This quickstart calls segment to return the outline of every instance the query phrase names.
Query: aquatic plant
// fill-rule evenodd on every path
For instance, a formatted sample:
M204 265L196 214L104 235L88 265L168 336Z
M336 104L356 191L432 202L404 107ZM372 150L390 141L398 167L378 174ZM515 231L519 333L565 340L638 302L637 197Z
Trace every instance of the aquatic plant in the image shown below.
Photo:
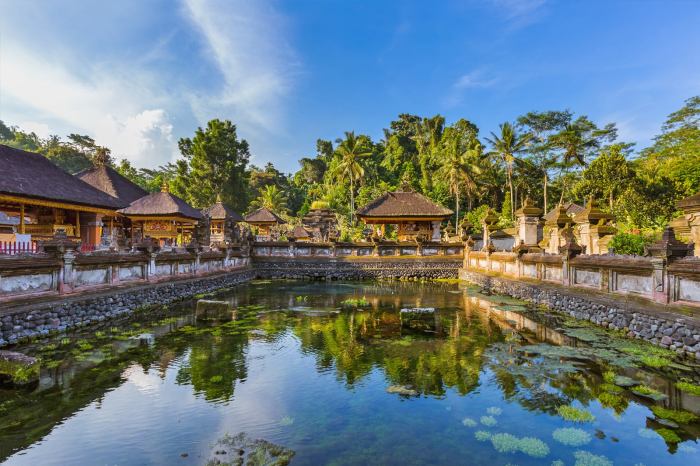
M93 349L93 345L91 344L86 340L78 340L77 344L79 349L82 351L88 351Z
M605 392L610 393L616 394L623 393L624 389L612 383L604 383L600 385L600 389Z
M508 453L521 452L529 456L539 458L544 458L549 454L550 450L547 444L541 440L533 437L527 437L519 438L511 434L505 433L499 433L491 436L491 443L496 450L501 453Z
M603 381L609 384L613 384L615 380L616 375L614 371L610 370L603 372Z
M680 443L682 440L675 431L667 428L660 428L655 431L663 438L665 442L670 443Z
M675 386L680 390L684 392L689 393L693 395L700 396L700 385L695 384L686 380L682 380L675 383Z
M294 419L292 417L288 416L284 416L280 421L280 426L289 426L293 424L294 423Z
M491 436L491 442L493 446L498 452L503 453L512 453L518 451L520 446L520 441L517 437L507 433L499 433Z
M462 421L462 423L464 426L472 428L473 427L475 427L479 424L473 419L468 417L465 417Z
M369 306L369 302L367 301L365 297L363 297L358 299L354 298L350 298L345 300L341 302L342 307L347 307L356 308L365 307Z
M497 424L497 420L492 416L482 416L480 419L481 424L486 425L484 426L492 427L496 425Z
M659 356L655 355L646 355L640 357L640 361L645 365L649 367L655 368L659 368L668 366L671 362L670 360L664 357Z
M688 424L700 419L696 414L686 411L682 411L665 408L661 406L653 406L651 409L654 414L659 418L669 420L681 424Z
M561 460L554 460L551 464L551 466L565 466L565 463Z
M604 392L598 395L598 399L603 407L612 409L618 414L619 414L625 411L628 405L628 401L624 397L614 393Z
M537 458L544 458L549 454L550 450L547 444L541 440L533 437L524 437L519 440L519 450L523 453L529 456Z
M65 337L60 340L60 344L65 346L71 343L71 339L67 337Z
M502 409L499 407L494 407L496 406L487 408L486 412L490 415L494 416L498 416L502 414Z
M596 455L587 451L578 450L574 454L576 461L574 466L613 466L613 462L606 457L602 455Z
M41 363L40 359L28 358L22 354L23 358L0 358L0 375L8 376L13 383L20 385L25 384L31 381L38 379L40 372L40 367Z
M476 440L482 442L490 440L492 436L490 432L481 430L479 430L474 433Z
M556 408L559 416L568 421L581 423L592 422L595 420L595 416L590 412L586 410L577 408L572 406L563 405Z
M656 401L659 401L667 398L667 396L648 386L644 385L638 385L630 390L635 394L652 399Z
M565 445L575 447L586 445L592 440L592 435L584 430L576 428L559 428L554 431L552 435L556 441Z

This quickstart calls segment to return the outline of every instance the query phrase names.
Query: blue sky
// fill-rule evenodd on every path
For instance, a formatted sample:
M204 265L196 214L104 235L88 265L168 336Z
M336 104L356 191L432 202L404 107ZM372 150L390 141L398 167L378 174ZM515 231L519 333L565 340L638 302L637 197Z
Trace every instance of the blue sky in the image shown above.
M314 155L316 138L333 139L350 129L379 139L390 121L403 111L425 116L441 113L450 123L463 116L479 125L483 136L526 111L568 108L599 123L617 122L622 139L644 147L657 132L666 115L680 107L685 99L700 92L700 0L569 1L537 0L426 1L242 0L162 0L103 2L68 0L0 0L0 119L43 135L76 132L94 136L98 143L111 147L118 158L126 157L139 166L155 166L177 157L177 141L214 117L231 119L251 145L254 164L271 161L284 171L296 171L299 157Z

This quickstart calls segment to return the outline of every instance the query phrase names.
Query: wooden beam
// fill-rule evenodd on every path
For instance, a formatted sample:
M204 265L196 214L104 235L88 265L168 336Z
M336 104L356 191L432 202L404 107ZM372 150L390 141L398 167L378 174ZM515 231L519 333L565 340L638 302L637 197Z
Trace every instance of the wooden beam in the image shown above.
M20 204L20 234L25 234L25 209L24 204Z

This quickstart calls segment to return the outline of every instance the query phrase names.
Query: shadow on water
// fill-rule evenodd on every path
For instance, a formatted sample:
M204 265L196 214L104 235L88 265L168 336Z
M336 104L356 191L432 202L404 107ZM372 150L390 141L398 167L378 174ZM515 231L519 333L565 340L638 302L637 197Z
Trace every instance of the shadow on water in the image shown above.
M529 465L543 450L541 446L516 437L494 437L498 414L513 402L519 407L518 422L530 422L527 416L548 415L564 429L568 417L587 416L592 407L620 418L637 409L646 409L643 424L627 426L640 434L624 448L648 445L645 435L664 439L667 448L654 457L665 463L681 448L687 461L700 432L700 398L675 386L679 380L698 385L698 367L676 360L668 353L544 311L506 297L484 295L472 287L447 283L326 283L279 281L258 281L211 297L228 302L235 318L227 321L197 321L194 302L141 313L128 320L28 345L19 350L42 358L41 379L34 387L0 389L0 459L31 451L59 425L76 421L75 415L89 405L103 403L136 372L155 373L165 382L170 371L174 373L174 384L189 388L191 395L223 410L236 400L236 390L249 379L251 370L269 353L295 341L296 349L285 354L291 362L311 358L317 378L331 373L341 390L354 392L378 378L384 387L381 400L372 398L377 410L392 420L390 400L415 401L422 399L458 405L459 401L494 392L497 397L487 416L459 420L460 429L481 424L471 449L474 458L506 453L523 455L519 462ZM304 414L328 425L328 436L310 447L299 421L296 435L287 438L298 451L294 461L311 464L343 454L347 463L367 461L367 457L352 450L339 450L333 433L339 438L351 428L361 430L362 419L342 420L343 412L308 412ZM445 434L437 427L445 456L435 455L434 462L452 462L462 447L454 433ZM429 428L434 421L417 410L414 427ZM435 313L401 313L402 308L435 308ZM612 436L596 423L595 436L599 439ZM277 397L293 397L288 388L276 391ZM327 394L329 409L340 394ZM412 419L405 419L405 428L410 432ZM606 455L615 457L615 451L607 447ZM411 455L400 448L395 455ZM290 416L282 424L295 422Z

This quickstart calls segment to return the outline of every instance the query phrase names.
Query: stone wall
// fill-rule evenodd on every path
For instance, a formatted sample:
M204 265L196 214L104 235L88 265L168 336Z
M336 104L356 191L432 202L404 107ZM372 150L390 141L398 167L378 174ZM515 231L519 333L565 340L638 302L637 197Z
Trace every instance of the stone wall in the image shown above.
M132 312L139 308L150 306L168 304L178 300L189 298L198 293L208 292L246 282L253 278L254 272L247 266L215 276L165 283L151 284L132 287L103 296L96 296L78 300L76 299L34 307L30 310L24 310L4 315L0 319L0 346L11 344L30 337L47 335L51 332L60 332L68 329L99 322Z
M553 310L567 314L575 318L586 320L609 329L625 331L629 337L642 339L693 358L700 359L700 326L697 319L667 312L659 312L659 306L630 305L623 300L614 299L592 290L587 293L560 285L536 283L515 280L465 269L460 269L459 278L478 285L491 292L508 295L534 303L544 305Z
M461 258L457 257L431 258L392 258L388 257L374 258L357 258L353 259L345 258L293 258L270 257L266 258L257 258L253 263L253 268L257 277L264 278L299 279L359 280L376 279L399 279L422 278L430 279L445 278L457 278L458 270L461 265Z

